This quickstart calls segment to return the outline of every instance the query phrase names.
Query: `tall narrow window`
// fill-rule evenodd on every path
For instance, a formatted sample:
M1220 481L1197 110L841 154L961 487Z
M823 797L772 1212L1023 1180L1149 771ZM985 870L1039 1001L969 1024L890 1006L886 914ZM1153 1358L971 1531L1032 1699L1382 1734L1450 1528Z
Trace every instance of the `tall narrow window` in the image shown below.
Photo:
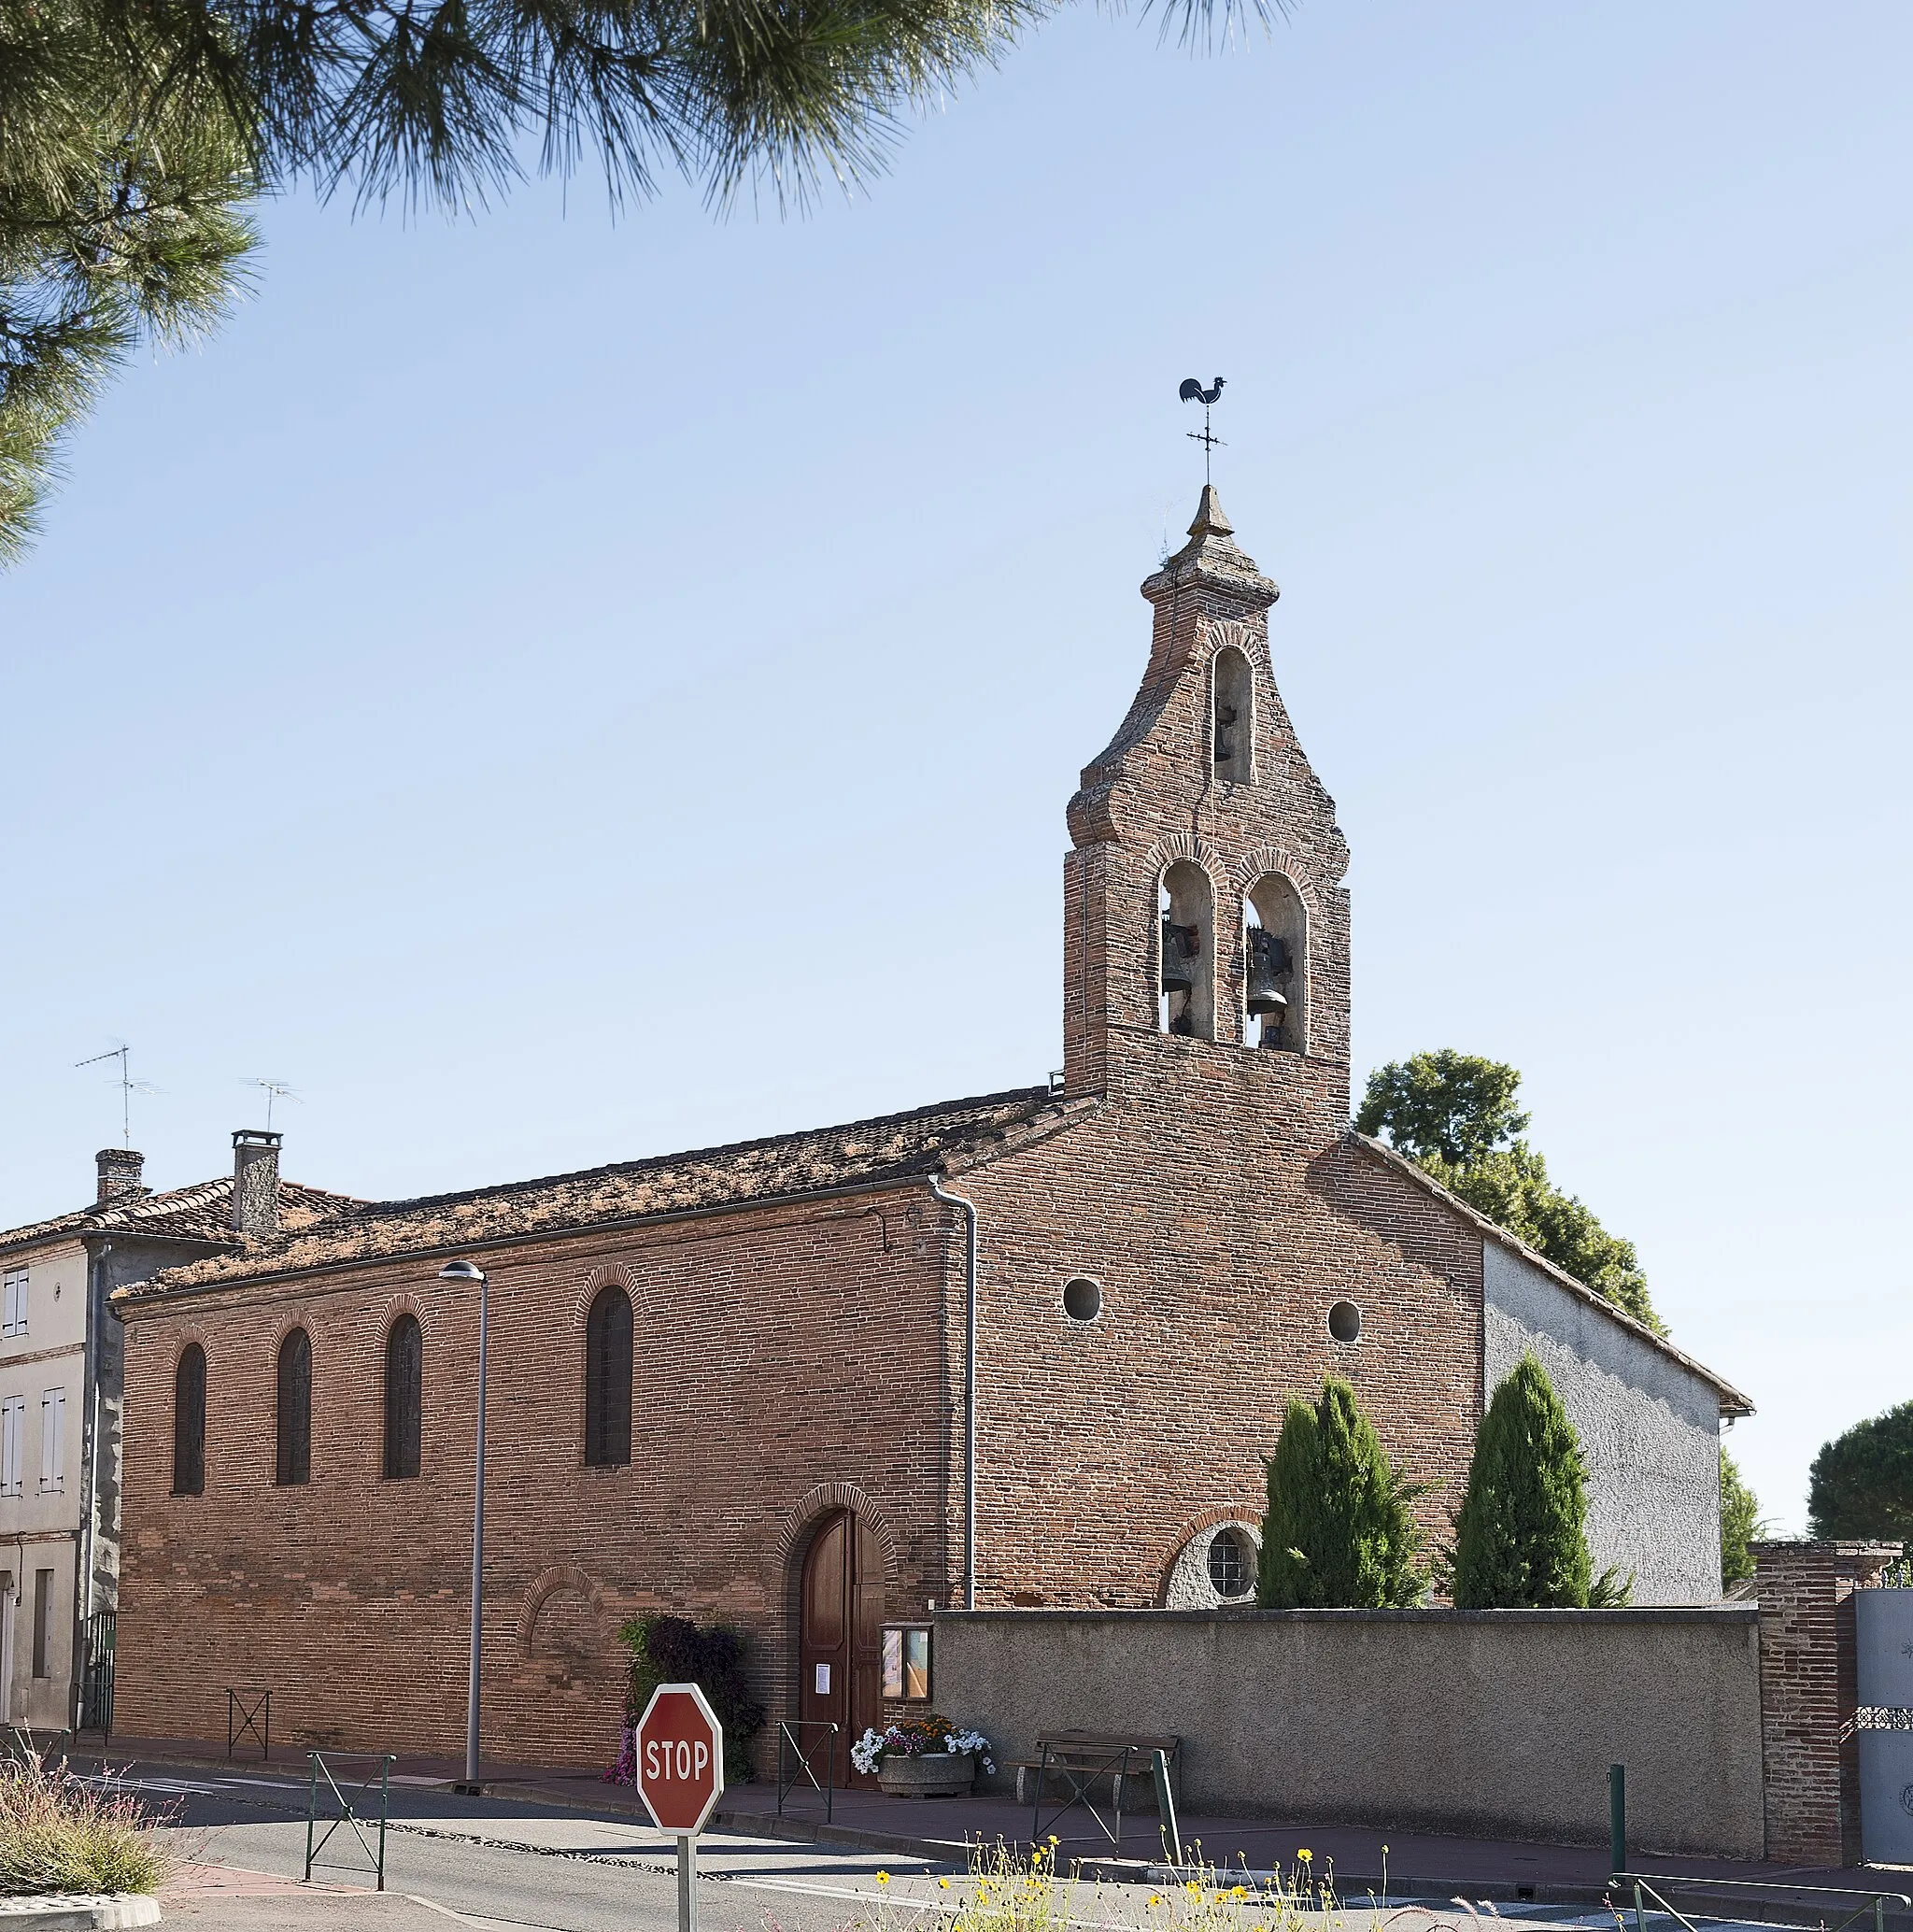
M1245 902L1247 954L1245 1042L1260 1047L1297 1052L1307 1052L1307 911L1294 884L1282 874L1269 874L1255 882Z
M410 1313L403 1313L390 1324L386 1345L384 1474L390 1478L417 1478L420 1472L422 1384L422 1337L418 1322Z
M278 1353L276 1370L276 1484L282 1485L305 1485L309 1481L312 1372L312 1352L309 1335L304 1328L294 1328L283 1340Z
M1209 877L1200 866L1185 860L1171 864L1164 874L1159 894L1160 933L1160 1028L1169 1034L1207 1039L1214 1038L1213 892Z
M587 1326L585 1461L592 1466L623 1466L631 1462L633 1354L633 1313L630 1296L620 1285L604 1286L590 1304Z
M1254 732L1254 680L1249 659L1232 645L1220 650L1213 661L1212 692L1212 747L1215 775L1230 783L1248 784L1253 776Z
M206 1357L203 1346L193 1342L181 1352L176 1370L172 1488L175 1495L199 1495L205 1487L205 1445L207 1374Z
M37 1679L50 1678L50 1613L55 1572L50 1569L38 1569L35 1572L33 1621L33 1676Z
M7 1270L0 1280L0 1336L17 1336L28 1333L28 1271L23 1269Z

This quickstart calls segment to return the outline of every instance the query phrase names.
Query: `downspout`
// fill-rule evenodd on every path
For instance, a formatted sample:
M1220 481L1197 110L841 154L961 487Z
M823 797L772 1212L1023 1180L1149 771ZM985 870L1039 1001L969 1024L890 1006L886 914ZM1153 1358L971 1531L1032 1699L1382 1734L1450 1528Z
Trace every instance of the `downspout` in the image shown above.
M944 1189L935 1172L928 1177L931 1192L939 1201L961 1209L966 1220L966 1262L965 1469L965 1536L964 1608L972 1612L976 1607L977 1496L976 1469L978 1309L978 1214L972 1200Z
M71 1650L72 1668L70 1687L74 1736L78 1737L84 1712L87 1639L92 1612L95 1539L94 1519L97 1497L99 1320L102 1313L112 1243L103 1243L97 1254L88 1248L86 1327L84 1330L80 1518L76 1536L77 1570Z

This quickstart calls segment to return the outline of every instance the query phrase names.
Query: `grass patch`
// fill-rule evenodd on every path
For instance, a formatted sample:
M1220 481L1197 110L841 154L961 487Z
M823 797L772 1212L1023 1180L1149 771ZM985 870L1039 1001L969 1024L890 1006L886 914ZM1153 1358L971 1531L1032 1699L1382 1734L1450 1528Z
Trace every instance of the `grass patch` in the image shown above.
M165 1875L168 1861L150 1837L147 1813L135 1797L104 1791L44 1762L31 1748L21 1756L0 1761L0 1895L59 1893L152 1893Z

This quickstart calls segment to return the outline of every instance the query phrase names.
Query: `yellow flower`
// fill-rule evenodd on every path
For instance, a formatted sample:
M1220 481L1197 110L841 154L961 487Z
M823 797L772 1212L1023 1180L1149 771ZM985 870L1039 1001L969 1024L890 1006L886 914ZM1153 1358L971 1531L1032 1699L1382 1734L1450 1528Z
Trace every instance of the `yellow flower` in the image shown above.
M1306 1863L1312 1861L1312 1852L1307 1849L1298 1849L1297 1855L1298 1859Z
M890 1875L886 1871L880 1870L876 1875L876 1882L881 1885L887 1885L890 1882Z
M1163 1901L1159 1896L1152 1896L1148 1901L1148 1905L1152 1907L1159 1906Z

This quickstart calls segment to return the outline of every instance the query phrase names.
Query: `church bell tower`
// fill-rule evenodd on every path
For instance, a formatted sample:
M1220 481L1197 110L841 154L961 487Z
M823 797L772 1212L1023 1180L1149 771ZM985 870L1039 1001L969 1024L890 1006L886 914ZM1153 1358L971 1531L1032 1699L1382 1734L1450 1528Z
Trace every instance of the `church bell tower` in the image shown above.
M1350 858L1330 799L1301 751L1271 672L1268 615L1280 591L1239 547L1214 488L1204 486L1187 544L1141 586L1155 613L1151 654L1140 689L1116 736L1085 769L1067 812L1072 847L1065 861L1065 1080L1068 1092L1122 1097L1184 1079L1241 1082L1333 1134L1346 1127L1349 1103L1349 902L1340 883Z

